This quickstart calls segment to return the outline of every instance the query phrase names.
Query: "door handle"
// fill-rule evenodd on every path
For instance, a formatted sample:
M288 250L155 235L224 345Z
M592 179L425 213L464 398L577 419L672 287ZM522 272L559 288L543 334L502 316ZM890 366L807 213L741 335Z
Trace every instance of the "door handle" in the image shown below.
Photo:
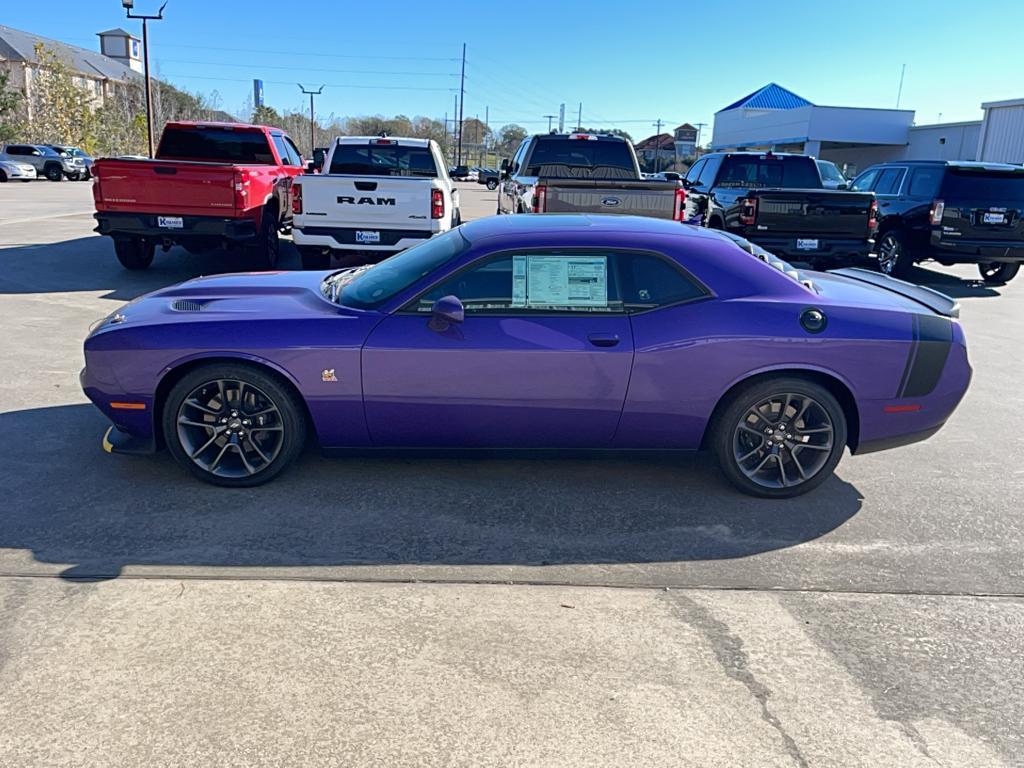
M592 333L594 334L588 335L588 341L593 345L599 347L613 347L617 345L620 340L617 334Z

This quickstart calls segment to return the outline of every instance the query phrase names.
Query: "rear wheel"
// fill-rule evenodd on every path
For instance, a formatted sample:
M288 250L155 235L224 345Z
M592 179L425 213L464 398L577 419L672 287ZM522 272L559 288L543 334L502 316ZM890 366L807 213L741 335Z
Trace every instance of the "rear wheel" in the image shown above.
M319 248L304 246L298 248L303 269L310 270L324 270L330 268L330 252Z
M1020 268L1020 263L1007 263L991 262L979 264L979 271L983 281L987 284L999 285L1004 284L1014 278L1017 274Z
M896 229L885 233L878 242L877 250L878 258L878 268L880 272L898 278L904 278L908 277L914 262L912 257L908 252L901 233Z
M827 480L840 460L847 438L847 427L842 408L830 392L814 382L796 377L778 377L757 382L741 389L729 399L713 424L712 445L722 470L729 481L741 491L755 496L781 498L796 496L811 490Z
M114 241L115 252L118 260L124 268L135 271L148 269L154 259L155 247L152 243L147 243L138 237L129 239L118 239Z
M0 183L5 183L9 180L5 173L1 168L0 171Z
M188 374L171 389L163 408L162 427L166 444L174 459L198 478L216 485L239 487L255 486L269 481L289 466L300 454L306 440L306 422L301 402L296 394L274 377L255 367L242 364L216 364L202 367Z
M498 184L496 180L491 179L486 182L486 188L491 191L495 190L497 188Z
M64 178L64 173L60 165L55 163L45 166L44 171L45 176L51 181L56 182L62 181Z
M264 209L256 245L252 246L252 252L255 270L271 270L276 268L280 249L278 213L276 206L271 205Z

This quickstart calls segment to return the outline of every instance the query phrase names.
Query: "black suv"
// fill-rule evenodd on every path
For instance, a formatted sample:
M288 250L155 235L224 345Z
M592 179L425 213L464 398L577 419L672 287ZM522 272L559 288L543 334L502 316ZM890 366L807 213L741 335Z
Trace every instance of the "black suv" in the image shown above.
M1000 285L1014 278L1024 260L1024 166L960 161L893 161L869 167L850 184L853 190L874 191L878 200L880 218L876 246L879 270L897 277L906 277L915 262L933 259L944 265L977 262L983 281Z

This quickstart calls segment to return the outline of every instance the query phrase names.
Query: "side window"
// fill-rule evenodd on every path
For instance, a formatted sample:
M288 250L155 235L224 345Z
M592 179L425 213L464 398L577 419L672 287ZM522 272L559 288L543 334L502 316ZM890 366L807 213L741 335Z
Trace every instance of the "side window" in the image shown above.
M685 178L688 182L692 184L696 182L700 173L707 161L702 159L696 162L688 171Z
M526 139L521 144L513 158L511 173L514 174L518 172L521 166L527 149L530 143L531 139Z
M26 147L15 145L10 145L7 149L7 154L11 155L22 156L29 154Z
M906 172L906 168L886 168L880 175L874 190L878 195L898 195Z
M931 199L937 196L944 170L940 167L920 167L913 170L910 181L908 194L910 197Z
M278 135L273 135L272 139L282 165L290 166L296 164L293 163L284 140L282 136Z
M855 191L871 191L879 175L879 169L872 169L863 173L855 179L850 188Z
M692 300L706 296L707 291L666 259L649 253L622 253L617 255L619 286L624 308L628 311L641 311Z
M710 187L714 182L722 162L722 157L708 158L706 165L701 171L698 180L698 185L702 187Z
M302 155L290 137L284 136L283 138L289 157L294 165L298 166L302 166Z
M606 252L553 253L549 252L525 252L497 256L483 260L449 278L420 296L415 305L416 312L429 312L434 302L446 295L454 295L462 301L467 314L498 314L542 312L601 313L618 313L624 310L615 285L613 257Z

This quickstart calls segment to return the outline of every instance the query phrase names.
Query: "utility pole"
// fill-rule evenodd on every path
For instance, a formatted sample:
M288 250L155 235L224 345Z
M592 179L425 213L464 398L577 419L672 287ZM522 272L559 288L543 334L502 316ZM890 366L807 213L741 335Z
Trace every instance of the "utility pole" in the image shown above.
M654 155L654 172L657 173L660 166L660 151L661 141L660 143L661 127L663 122L660 118L652 125L656 127Z
M456 164L459 165L462 163L462 145L463 123L464 97L465 66L466 60L466 44L464 43L462 47L462 55L460 85L459 110L458 159Z
M315 146L315 124L314 97L321 94L324 87L322 84L317 90L307 90L301 83L297 85L303 93L309 95L310 99L310 156L312 156Z
M578 112L577 127L577 131L582 131L582 102L579 103Z
M458 122L459 106L459 94L454 94L454 108L452 122L452 136L453 144L451 158L453 165L457 165L457 150L455 144L461 140L460 135L461 131L461 127Z
M122 4L126 11L127 18L142 20L145 91L148 153L151 159L154 155L154 141L151 84L148 49L148 29L147 24L148 20L163 20L162 14L168 2L162 4L156 15L133 14L134 0L122 0Z
M487 136L490 131L489 126L489 104L485 108L485 118L484 127L485 129L483 139L483 148L481 154L480 165L483 166L487 164L485 161L485 155L489 150L489 144Z
M548 131L550 134L552 126L552 122L558 115L543 115L542 117L548 119Z
M699 157L700 145L700 139L702 131L702 128L708 125L705 123L696 123L695 126L697 130L695 147L694 154L695 159Z
M896 109L899 109L901 100L901 97L905 74L906 64L904 63L901 69L901 74L899 82L898 91L896 102Z

